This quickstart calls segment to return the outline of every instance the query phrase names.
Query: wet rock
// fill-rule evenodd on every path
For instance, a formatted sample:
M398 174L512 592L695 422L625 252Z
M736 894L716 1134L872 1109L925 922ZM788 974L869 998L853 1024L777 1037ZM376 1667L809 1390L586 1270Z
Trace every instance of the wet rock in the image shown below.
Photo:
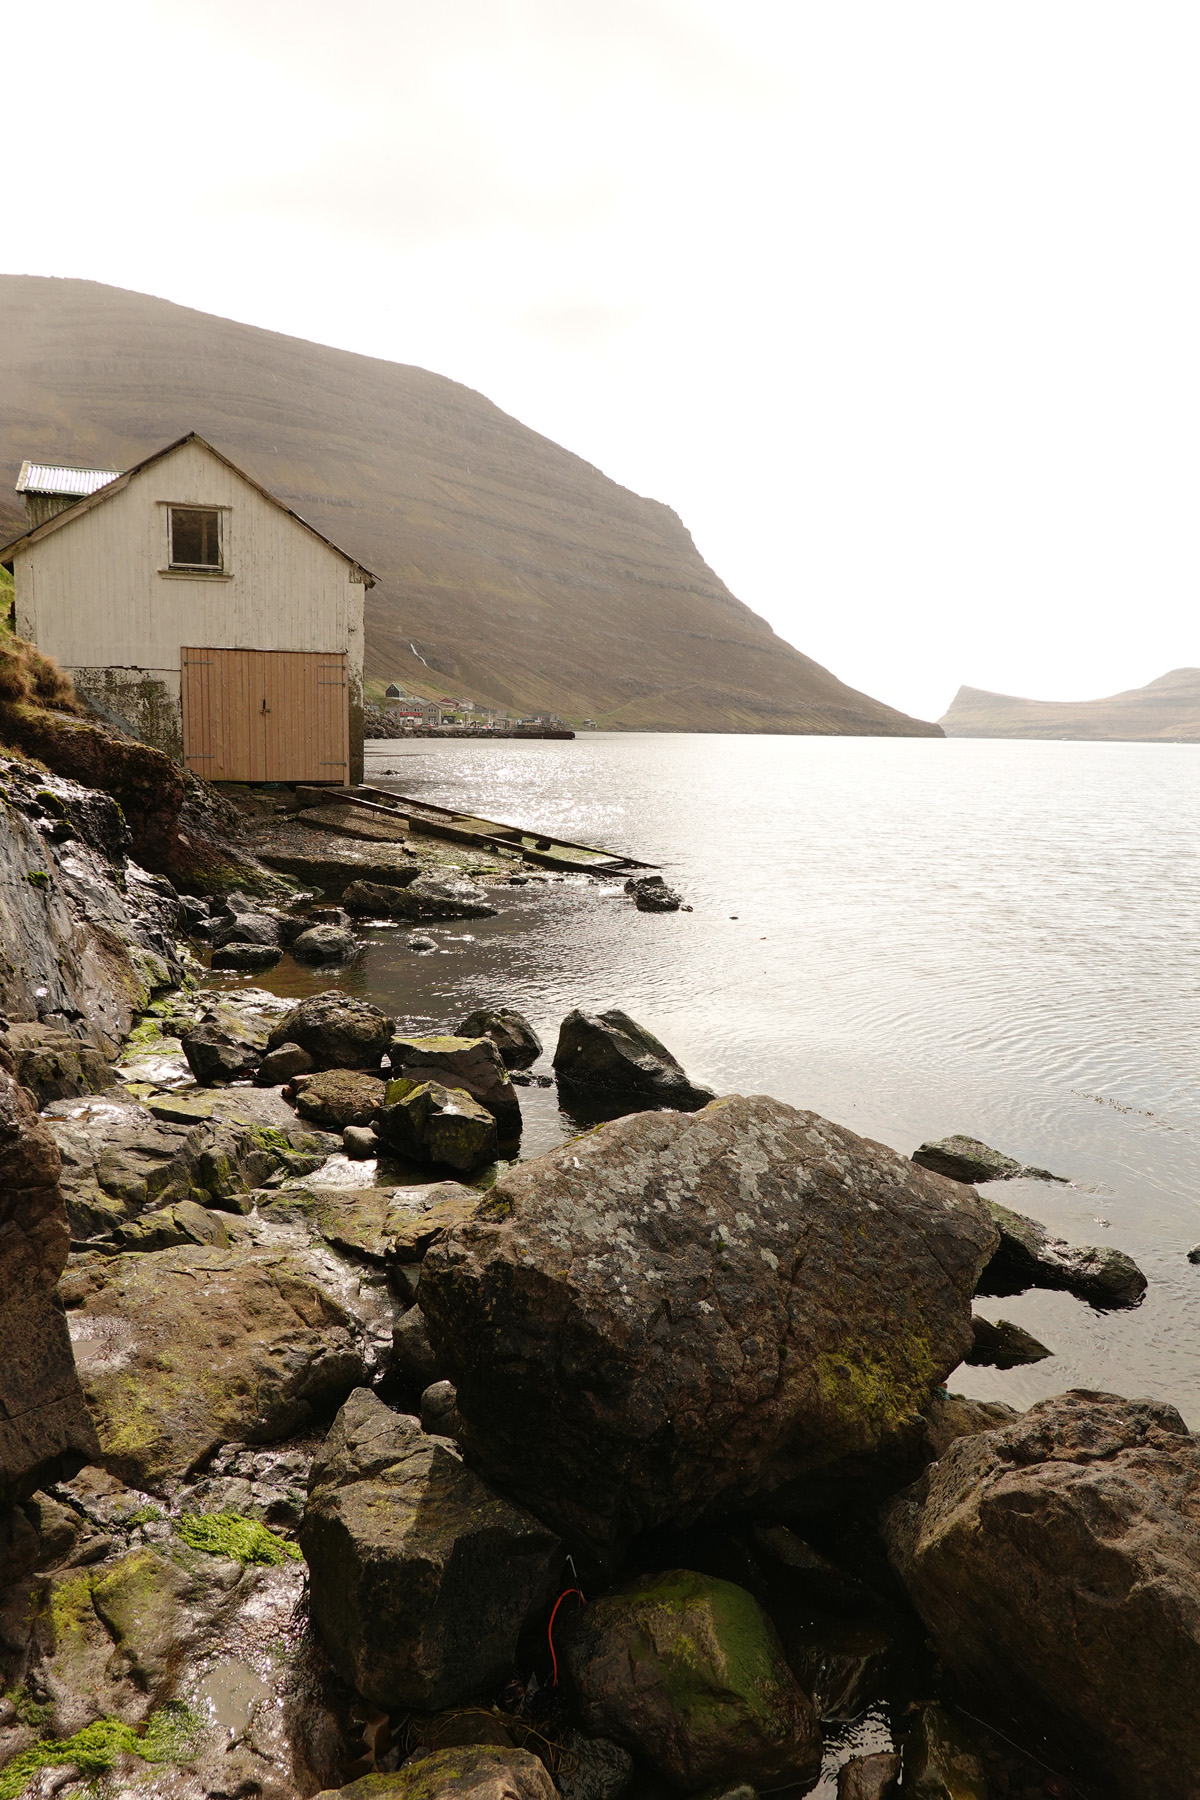
M256 1085L265 1086L283 1085L297 1075L312 1071L315 1066L313 1057L298 1044L285 1042L270 1050L262 1057L254 1077Z
M467 1038L443 1036L418 1038L395 1036L388 1052L394 1077L416 1085L432 1081L450 1089L463 1090L494 1116L500 1140L510 1141L520 1136L522 1123L519 1101L497 1047L489 1036ZM389 1101L403 1098L397 1080L389 1085Z
M116 1085L118 1079L106 1057L99 1050L61 1028L39 1023L17 1023L10 1025L2 1040L4 1049L12 1059L14 1075L19 1083L33 1093L40 1109L54 1101L103 1091Z
M432 1244L450 1230L474 1217L482 1198L480 1191L453 1181L445 1181L431 1184L419 1192L419 1203L402 1212L398 1208L389 1215L388 1230L391 1234L388 1259L395 1262L419 1262Z
M786 1592L790 1598L809 1608L830 1608L840 1611L854 1612L860 1610L866 1597L862 1583L832 1562L786 1524L760 1521L749 1527L754 1556L762 1571L762 1591L757 1595L765 1603L771 1593Z
M460 1422L456 1402L456 1392L452 1383L445 1379L432 1384L421 1393L419 1414L422 1428L427 1433L456 1439Z
M496 1159L498 1152L497 1126L493 1114L463 1090L450 1090L431 1080L411 1089L395 1102L384 1105L376 1122L377 1134L400 1155L417 1162L450 1167L464 1174L472 1174ZM390 1083L389 1093L402 1084Z
M1053 1353L1029 1333L1007 1320L990 1321L976 1314L972 1320L974 1342L963 1361L972 1366L991 1366L1004 1369L1035 1363L1048 1357Z
M386 1085L381 1079L359 1070L331 1069L311 1075L296 1098L296 1108L302 1117L323 1128L340 1131L349 1126L366 1126L377 1116L384 1103Z
M171 1248L184 1243L206 1244L222 1249L228 1248L229 1240L225 1226L218 1214L190 1200L183 1200L169 1206L144 1213L137 1219L117 1227L115 1236L122 1249L151 1251Z
M0 1494L7 1503L25 1496L73 1459L86 1460L96 1452L96 1438L77 1379L65 1320L54 1291L69 1251L69 1228L59 1184L60 1158L53 1136L38 1117L35 1101L0 1061Z
M918 1800L988 1800L988 1786L985 1771L973 1739L963 1724L939 1705L925 1707L904 1743L904 1793L916 1796Z
M207 942L211 937L213 928L208 904L202 898L185 894L179 897L179 903L182 928L191 936Z
M397 844L341 841L329 834L288 825L258 835L255 846L258 857L270 867L298 878L307 887L316 888L331 898L348 896L351 889L361 883L397 888L412 882L420 873L423 865Z
M489 901L484 890L470 880L458 878L443 879L430 874L423 874L393 897L392 916L421 922L435 920L470 919L497 916L499 909Z
M339 1790L339 1800L557 1800L557 1791L542 1762L528 1751L489 1745L445 1749L404 1765L393 1774L364 1776ZM335 1800L332 1790L318 1795L315 1800Z
M184 1472L223 1442L272 1441L299 1430L364 1379L366 1346L362 1325L300 1256L241 1245L229 1250L191 1244L163 1251L77 1259L62 1284L81 1383L97 1429L105 1466L128 1482L143 1486Z
M899 1754L886 1752L867 1756L853 1758L842 1767L838 1776L837 1800L890 1800L899 1793L901 1758Z
M475 1466L572 1538L612 1550L648 1526L694 1519L770 1496L772 1506L828 1499L852 1463L889 1447L919 1426L918 1410L971 1345L970 1294L997 1235L975 1195L840 1127L767 1098L733 1096L697 1115L645 1113L613 1122L541 1158L506 1170L479 1203L477 1217L431 1246L423 1265L419 1299L432 1339L458 1389L466 1443Z
M889 1554L940 1654L965 1690L987 1706L1053 1726L1116 1790L1158 1800L1181 1795L1180 1772L1197 1768L1200 1755L1194 1711L1177 1703L1200 1676L1200 1446L1172 1407L1079 1391L1040 1402L1009 1424L954 1443L883 1515Z
M605 1738L588 1737L575 1729L563 1733L563 1747L556 1780L561 1800L620 1800L631 1782L634 1766L632 1757L624 1748Z
M194 1078L201 1085L230 1082L252 1075L257 1068L265 1047L263 1034L230 1009L202 1020L181 1038L182 1048Z
M388 918L393 916L392 904L398 892L421 873L421 864L415 860L404 872L406 880L385 884L359 880L352 883L346 888L343 898L344 909L353 917L367 917Z
M302 1592L303 1566L276 1537L276 1559L266 1564L198 1550L144 1493L90 1491L73 1483L56 1490L60 1503L38 1496L38 1512L73 1517L77 1541L69 1566L21 1586L2 1615L7 1667L38 1721L21 1744L5 1743L5 1752L45 1739L60 1740L107 1720L93 1739L118 1730L115 1783L127 1794L160 1792L164 1786L197 1794L268 1792L278 1799L314 1788L333 1777L335 1738L322 1756L320 1738L333 1724L329 1678L291 1635L291 1621ZM73 1759L69 1745L28 1791L54 1791L65 1779L96 1778L103 1765Z
M364 1160L376 1157L381 1147L380 1141L373 1128L367 1125L347 1125L343 1131L343 1147L347 1156L357 1160Z
M393 1354L389 1372L403 1391L416 1397L445 1376L445 1364L433 1347L420 1309L412 1306L396 1323L393 1333Z
M297 1044L313 1058L317 1068L377 1069L395 1033L394 1020L367 1001L350 997L336 987L306 998L293 1008L270 1033L267 1047L272 1051L287 1043Z
M678 910L682 904L682 896L669 886L661 875L653 874L630 878L625 884L625 892L634 899L638 910L650 912L664 912Z
M349 962L359 953L360 945L352 932L333 926L320 925L303 932L292 945L292 954L297 961L311 964Z
M310 1572L311 1611L337 1670L366 1698L383 1707L434 1709L472 1698L503 1680L511 1669L519 1633L532 1608L547 1598L561 1560L557 1539L536 1519L493 1493L445 1440L426 1436L415 1419L389 1412L373 1394L361 1388L348 1399L312 1466L300 1540Z
M797 1623L786 1621L782 1630L789 1665L822 1720L850 1721L860 1716L874 1702L884 1698L893 1684L898 1649L894 1632L883 1618L842 1618L828 1612Z
M1194 1265L1200 1264L1200 1243L1187 1252L1187 1260Z
M192 1095L157 1095L151 1097L146 1104L151 1117L162 1123L184 1125L199 1125L209 1123L213 1120L213 1102L211 1098Z
M692 1083L679 1063L656 1038L619 1009L613 1009L595 1016L575 1009L563 1020L552 1065L561 1086L582 1092L621 1095L649 1107L667 1107L687 1111L697 1111L716 1097L711 1090Z
M813 1709L793 1678L774 1628L751 1595L731 1584L685 1570L644 1578L622 1593L599 1598L575 1617L565 1636L565 1659L585 1729L624 1744L686 1793L735 1777L778 1786L810 1779L820 1767L820 1735Z
M232 911L213 930L213 944L218 950L233 944L278 948L281 942L279 921L269 914L259 911Z
M1007 1180L1024 1177L1062 1183L1067 1180L1039 1167L1025 1166L969 1136L954 1135L943 1139L924 1143L913 1153L912 1161L937 1173L966 1184Z
M982 1274L977 1292L983 1295L1010 1295L1035 1287L1070 1291L1099 1310L1139 1305L1148 1281L1131 1257L1114 1248L1073 1246L1049 1233L1040 1223L987 1199L986 1205L1000 1233L1000 1244Z
M517 1010L509 1007L476 1009L457 1028L456 1036L461 1039L490 1038L495 1045L506 1068L524 1069L532 1065L543 1052L542 1042L529 1020Z
M211 961L211 968L218 971L259 972L273 967L281 960L282 952L280 946L238 941L230 941L214 952Z
M407 940L407 947L415 953L425 953L437 951L437 941L427 934L419 933L412 933Z

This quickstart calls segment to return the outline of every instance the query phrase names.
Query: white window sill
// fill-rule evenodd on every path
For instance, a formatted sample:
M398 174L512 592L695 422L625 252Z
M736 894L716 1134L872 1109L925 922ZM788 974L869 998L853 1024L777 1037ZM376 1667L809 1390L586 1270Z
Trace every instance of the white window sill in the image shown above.
M230 571L206 568L167 567L157 571L161 577L173 579L209 581L231 581L234 577Z

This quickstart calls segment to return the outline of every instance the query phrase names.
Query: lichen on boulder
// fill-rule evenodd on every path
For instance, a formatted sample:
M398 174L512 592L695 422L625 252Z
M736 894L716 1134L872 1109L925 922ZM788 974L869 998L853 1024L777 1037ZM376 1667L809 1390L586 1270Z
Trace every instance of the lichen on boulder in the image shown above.
M734 1507L826 1504L842 1480L863 1478L865 1461L921 1430L920 1410L971 1345L970 1299L980 1269L996 1243L996 1230L974 1194L841 1127L768 1098L733 1096L694 1114L645 1112L606 1125L542 1157L504 1170L470 1221L445 1235L425 1256L418 1296L434 1346L456 1384L469 1454L480 1471L573 1539L612 1555L638 1531L670 1522L684 1524Z

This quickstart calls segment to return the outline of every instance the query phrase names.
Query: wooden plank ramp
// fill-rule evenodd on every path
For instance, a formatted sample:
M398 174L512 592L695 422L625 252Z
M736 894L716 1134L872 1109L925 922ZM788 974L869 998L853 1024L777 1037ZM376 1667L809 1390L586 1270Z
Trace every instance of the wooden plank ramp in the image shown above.
M609 873L613 875L656 866L615 852L401 795L392 790L365 784L355 789L326 787L320 790L322 805L335 800L379 814L402 815L412 835L429 835L474 846L515 851L528 861L565 872Z

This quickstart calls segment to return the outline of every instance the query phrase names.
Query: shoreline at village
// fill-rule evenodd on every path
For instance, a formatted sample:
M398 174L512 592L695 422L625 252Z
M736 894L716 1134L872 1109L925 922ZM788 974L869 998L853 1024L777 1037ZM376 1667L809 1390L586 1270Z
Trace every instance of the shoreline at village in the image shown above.
M9 1131L7 1220L37 1252L4 1273L8 1333L24 1328L42 1360L26 1374L27 1424L4 1444L2 1793L35 1792L45 1769L67 1770L63 1791L156 1792L165 1772L190 1797L248 1784L285 1800L360 1781L413 1800L503 1780L516 1800L597 1800L766 1786L881 1796L924 1780L923 1792L1046 1793L1046 1761L1083 1794L1107 1792L1085 1750L1089 1681L1114 1699L1128 1642L1073 1671L1044 1647L1012 1584L1032 1581L1037 1549L1004 1534L983 1559L955 1540L950 1583L930 1558L924 1519L969 1513L1002 1475L1019 1517L1052 1518L1068 1470L1081 1495L1076 1561L1113 1555L1083 1528L1089 1493L1122 1505L1145 1579L1176 1552L1151 1492L1183 1491L1196 1450L1171 1407L1071 1396L1029 1410L947 1396L940 1382L972 1347L971 1298L1015 1232L967 1186L776 1101L709 1100L656 1041L583 1020L575 1078L609 1093L619 1117L534 1162L493 1163L536 1054L515 1014L460 1021L483 1035L404 1039L380 1008L338 993L359 920L389 915L413 929L498 906L508 888L555 878L516 855L418 836L389 843L308 830L310 872L337 871L318 899L255 854L281 833L278 792L244 795L241 821L195 789L173 821L131 825L106 792L11 759L4 763L6 937L26 958L29 1004L0 1037ZM1125 1791L1161 1795L1190 1725L1121 1712ZM207 955L251 977L290 947L329 978L304 1002L206 982ZM130 859L132 830L151 861L194 853L202 805L219 874L205 893ZM1179 1659L1187 1637L1163 1629L1135 1657ZM618 1670L635 1642L650 1683L625 1693ZM1048 1617L1075 1603L1067 1577L1038 1591ZM700 1698L719 1667L727 1711L710 1720ZM1116 1488L1086 1446L1106 1432ZM804 1255L779 1255L791 1221L803 1221ZM648 1405L674 1424L647 1439L638 1418ZM439 1570L429 1602L417 1601L417 1567ZM954 1596L966 1593L985 1626L973 1632ZM727 1168L753 1165L760 1175L729 1190ZM579 1275L560 1269L565 1242L577 1243ZM703 1231L677 1195L702 1195ZM792 1375L763 1380L803 1344ZM664 1181L662 1213L639 1199ZM664 1621L689 1650L674 1661ZM512 1286L532 1258L537 1286Z

